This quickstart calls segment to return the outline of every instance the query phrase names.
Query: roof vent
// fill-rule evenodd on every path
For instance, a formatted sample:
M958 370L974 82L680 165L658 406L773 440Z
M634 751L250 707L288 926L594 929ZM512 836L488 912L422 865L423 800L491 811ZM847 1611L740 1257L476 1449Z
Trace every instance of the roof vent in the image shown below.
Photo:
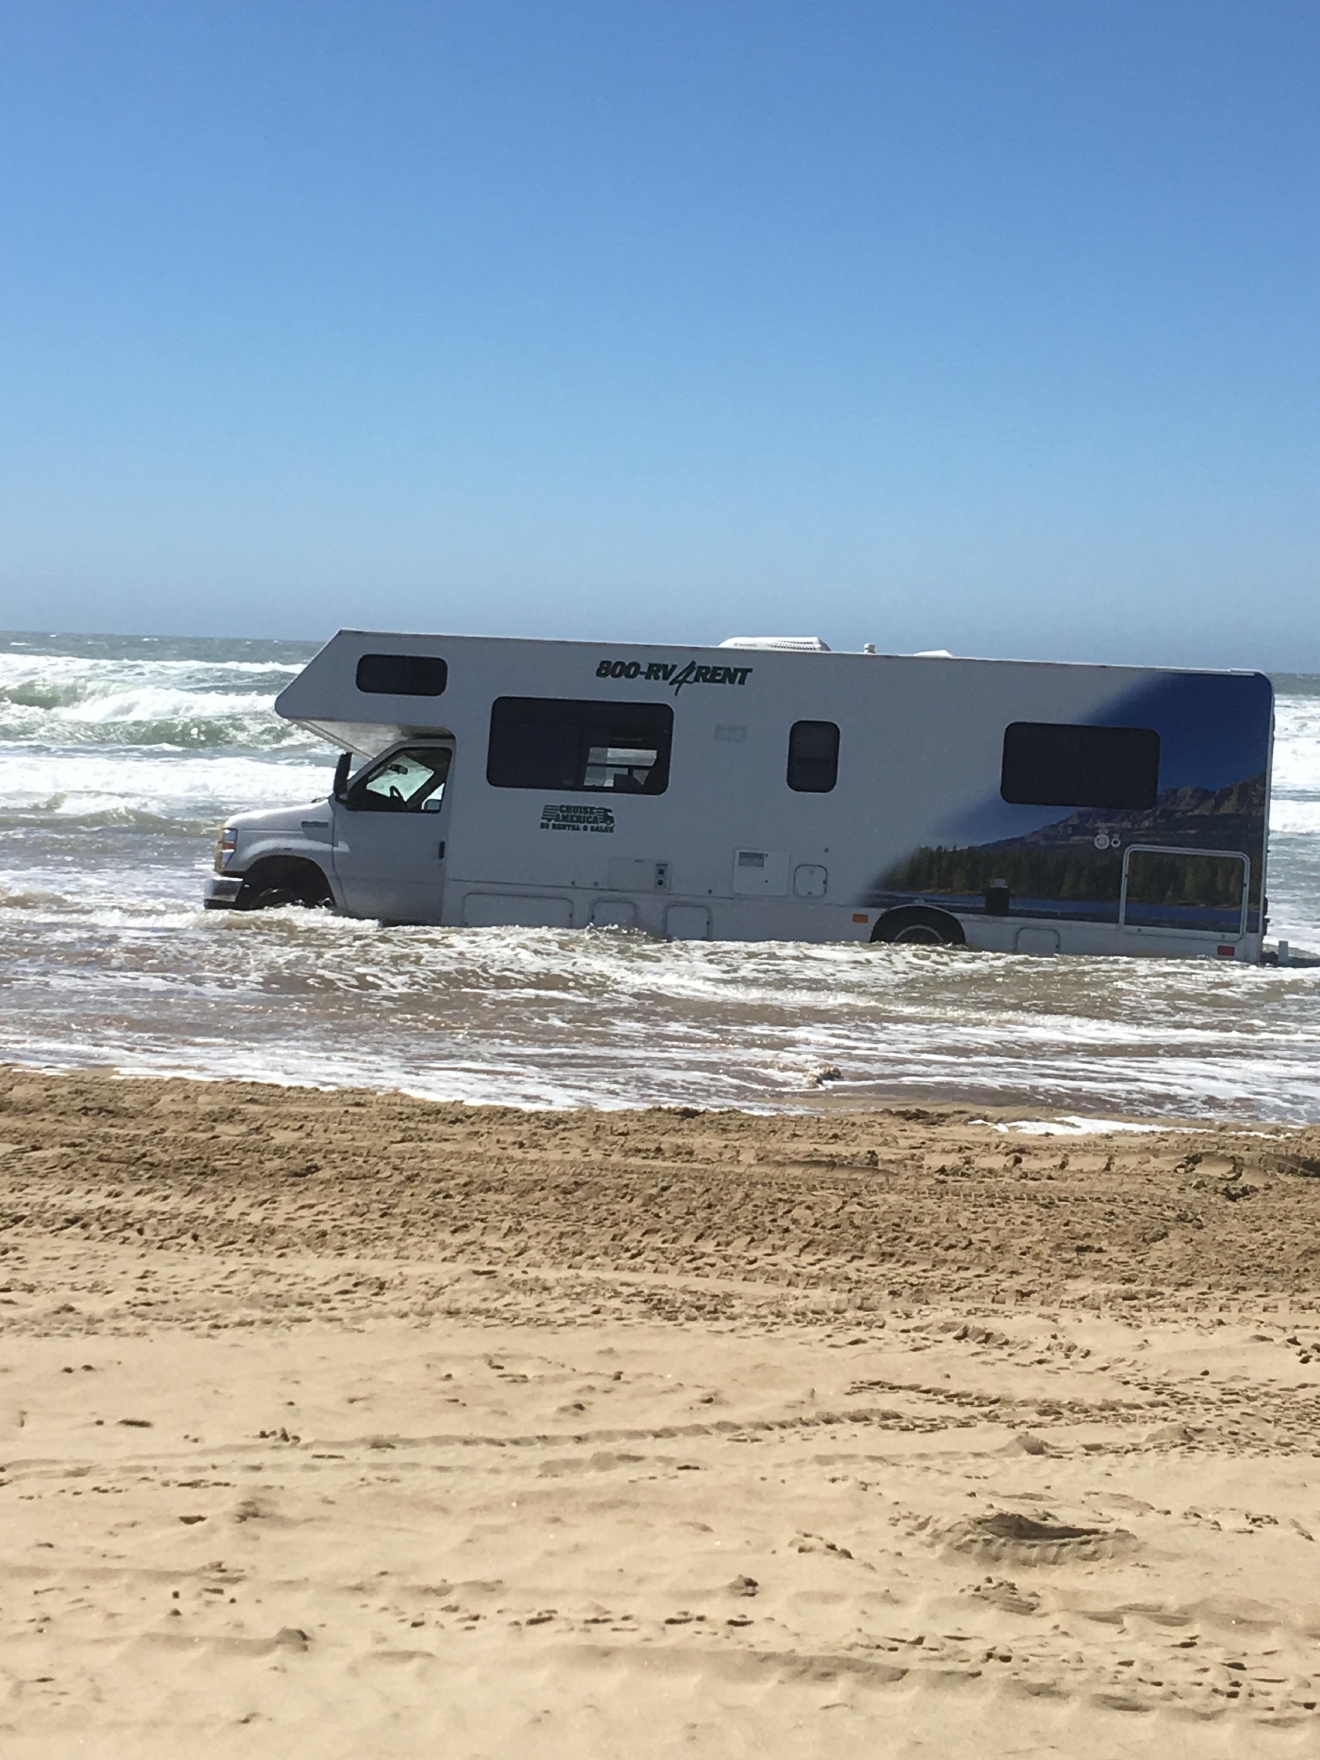
M736 636L723 641L718 645L723 648L794 651L799 652L830 652L828 645L819 636Z

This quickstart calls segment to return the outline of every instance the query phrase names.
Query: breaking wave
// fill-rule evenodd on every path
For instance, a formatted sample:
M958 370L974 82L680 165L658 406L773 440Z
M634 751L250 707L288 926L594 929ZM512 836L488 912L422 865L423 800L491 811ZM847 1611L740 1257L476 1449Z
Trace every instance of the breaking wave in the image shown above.
M287 665L169 660L118 662L97 658L0 654L0 743L155 746L179 750L203 748L243 748L249 750L317 749L315 738L274 714L273 698L298 669Z
M197 828L207 828L239 806L280 806L325 797L333 770L321 747L315 757L293 762L255 754L232 753L197 755L179 751L168 757L155 750L128 747L120 751L19 749L0 747L0 823L33 825L114 824L151 829L167 827L184 834Z

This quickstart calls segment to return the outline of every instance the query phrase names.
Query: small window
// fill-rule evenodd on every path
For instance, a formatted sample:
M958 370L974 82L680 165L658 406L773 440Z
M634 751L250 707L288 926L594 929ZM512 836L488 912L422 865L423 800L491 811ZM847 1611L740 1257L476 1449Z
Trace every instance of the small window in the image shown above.
M354 783L345 803L351 810L384 812L436 812L440 809L452 755L448 748L422 747L396 751Z
M493 705L486 777L491 786L572 792L603 792L657 795L667 789L673 720L672 708L662 704L531 698L500 698Z
M1157 797L1160 750L1160 736L1152 729L1058 724L1014 723L1005 729L1000 792L1004 801L1020 804L1141 810L1154 806Z
M799 792L825 793L835 789L837 779L840 730L835 723L824 721L799 721L794 724L790 733L787 768L787 782L790 789Z
M356 671L357 690L366 694L382 694L406 696L437 697L445 691L447 683L447 663L440 657L421 655L365 654L359 660Z

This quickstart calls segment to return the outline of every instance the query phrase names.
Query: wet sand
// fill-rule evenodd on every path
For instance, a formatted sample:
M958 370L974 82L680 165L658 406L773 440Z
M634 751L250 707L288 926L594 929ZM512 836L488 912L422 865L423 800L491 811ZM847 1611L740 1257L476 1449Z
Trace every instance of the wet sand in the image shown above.
M0 1070L0 1727L6 1755L485 1756L876 1756L1313 1754L1320 1733L1320 1128L1040 1137L948 1108L765 1117L685 1111L553 1114L441 1106L389 1096Z

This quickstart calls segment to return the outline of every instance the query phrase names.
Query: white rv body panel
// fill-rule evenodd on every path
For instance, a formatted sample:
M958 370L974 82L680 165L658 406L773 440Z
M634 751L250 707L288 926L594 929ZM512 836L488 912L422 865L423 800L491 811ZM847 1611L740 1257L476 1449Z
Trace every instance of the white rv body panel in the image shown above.
M629 926L674 939L866 941L898 911L939 913L971 946L1011 952L1154 953L1259 958L1272 697L1261 675L753 648L712 649L348 632L336 636L277 699L277 711L370 761L399 750L446 748L452 767L427 811L355 811L351 796L300 811L288 855L320 863L337 907L353 915L458 925ZM628 753L609 748L616 770L583 770L575 783L499 784L491 721L502 699L586 707L672 719L666 783L654 793L658 771L621 772ZM1005 800L1008 729L1017 724L1047 735L1152 739L1159 754L1158 799L1113 808ZM293 830L289 815L249 814L236 818L227 892ZM789 787L790 740L798 723L837 729L831 786ZM415 662L443 680L435 695L381 690L380 679ZM363 662L388 664L369 691L357 686ZM532 749L515 761L533 775L541 761Z

